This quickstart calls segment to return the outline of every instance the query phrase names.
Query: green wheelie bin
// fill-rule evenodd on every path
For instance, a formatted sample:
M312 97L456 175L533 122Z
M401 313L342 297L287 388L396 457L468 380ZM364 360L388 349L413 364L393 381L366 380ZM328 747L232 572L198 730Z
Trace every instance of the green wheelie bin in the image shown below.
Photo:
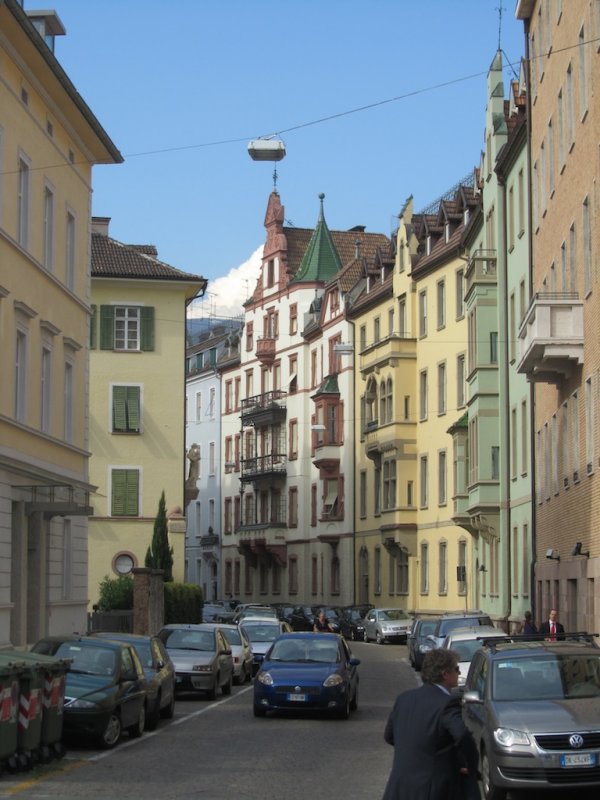
M19 674L19 689L17 719L17 767L21 770L30 770L39 758L42 717L42 697L44 678L42 667L35 661L26 658L26 654L19 651L11 651L7 658L21 662L22 668ZM6 663L7 653L0 653L0 665Z
M20 678L25 669L25 663L17 658L17 654L10 652L0 652L0 773L5 770L12 773L17 772L19 768L19 763L17 754L18 740L18 720L20 685Z
M38 754L40 762L47 763L54 758L62 758L66 752L62 740L64 715L63 714L65 685L65 676L70 664L70 660L42 654L29 652L18 653L28 666L33 666L42 676L41 697L41 727Z

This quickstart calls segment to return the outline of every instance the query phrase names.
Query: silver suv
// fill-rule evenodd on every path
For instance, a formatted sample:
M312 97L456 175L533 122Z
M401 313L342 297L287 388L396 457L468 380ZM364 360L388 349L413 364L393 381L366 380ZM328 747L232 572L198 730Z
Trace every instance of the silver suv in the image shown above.
M567 633L565 641L514 641L510 643L489 642L474 655L467 678L463 697L465 721L475 738L479 752L484 797L488 800L503 800L510 790L562 788L574 790L579 788L600 787L600 649L595 647L592 640L570 639Z
M462 612L446 613L440 618L432 634L427 637L433 644L437 648L441 647L445 639L449 632L457 628L481 626L493 626L491 618L486 614L480 611L466 611Z

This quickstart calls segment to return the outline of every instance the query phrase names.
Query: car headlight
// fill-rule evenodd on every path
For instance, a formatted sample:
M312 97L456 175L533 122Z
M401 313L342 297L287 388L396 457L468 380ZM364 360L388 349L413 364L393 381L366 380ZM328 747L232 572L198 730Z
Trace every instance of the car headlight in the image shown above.
M193 671L200 672L212 672L212 666L210 665L194 665L192 668Z
M433 649L433 645L430 643L423 643L418 646L419 653L425 653L429 652Z
M337 686L344 683L344 678L338 673L330 675L324 682L322 686L327 687Z
M72 709L78 708L81 709L90 709L97 708L98 704L94 702L88 700L82 699L75 699L65 704L65 707Z
M267 672L259 672L256 677L257 681L267 686L273 686L273 681L272 676Z
M514 745L526 745L530 744L529 736L524 732L518 730L507 728L499 728L494 731L494 738L498 744L504 747L510 747Z

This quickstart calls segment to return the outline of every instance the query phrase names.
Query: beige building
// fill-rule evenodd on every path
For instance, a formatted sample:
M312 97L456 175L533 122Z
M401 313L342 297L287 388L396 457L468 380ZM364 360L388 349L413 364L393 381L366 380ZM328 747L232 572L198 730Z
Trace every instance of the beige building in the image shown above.
M600 5L592 0L570 0L560 3L543 0L519 0L515 14L524 21L530 67L529 94L531 128L532 238L532 296L519 330L521 348L519 370L535 383L535 415L536 505L535 524L536 558L535 581L538 620L547 619L549 608L556 607L566 629L598 631L600 624L598 585L600 578L600 401L600 275L597 268L600 249L598 197L600 122L600 62L598 43L600 32Z
M93 456L90 463L90 479L98 487L93 499L94 512L89 521L89 602L95 603L101 579L130 573L132 568L144 566L162 490L165 494L170 542L173 549L173 579L184 581L185 554L184 477L185 467L185 383L186 305L206 289L206 279L180 271L159 260L153 245L126 245L109 237L109 218L93 218L92 240L92 317L90 343L90 443Z
M25 645L48 633L85 629L87 601L87 519L90 509L88 409L88 346L90 310L89 228L92 168L95 163L120 163L123 159L54 56L54 37L66 32L54 11L34 12L29 17L16 0L0 2L0 315L0 563L0 644Z

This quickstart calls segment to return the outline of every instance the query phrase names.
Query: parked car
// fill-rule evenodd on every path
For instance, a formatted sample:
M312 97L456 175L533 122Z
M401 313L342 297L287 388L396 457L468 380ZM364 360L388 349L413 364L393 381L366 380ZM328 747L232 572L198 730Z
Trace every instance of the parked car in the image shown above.
M340 625L339 616L335 608L323 606L313 606L311 609L315 619L323 612L331 629L331 632L340 633Z
M458 688L463 689L471 662L475 652L491 639L506 639L506 634L496 627L480 625L482 626L456 628L450 631L442 644L442 648L451 649L457 653L460 671L459 675Z
M230 623L232 620L235 612L230 605L222 602L215 602L211 603L205 603L202 608L202 622L207 623Z
M146 728L150 730L155 729L160 718L170 719L174 716L175 698L175 669L172 661L160 639L156 636L130 634L115 632L96 632L91 635L95 638L108 639L129 643L134 647L139 658L147 681L146 690L148 697L146 715Z
M406 642L411 629L412 620L405 611L395 608L376 608L368 611L364 619L365 623L364 642L374 640L379 644L384 644L390 642Z
M273 620L262 617L249 617L241 621L240 627L248 638L251 644L253 659L252 675L256 673L262 663L265 654L272 644L280 635L293 632L291 626L287 623L277 619Z
M462 612L445 613L441 616L433 632L429 635L429 639L432 643L434 648L441 647L445 638L451 630L459 627L472 626L493 626L491 618L486 614L480 611L466 611Z
M291 604L281 603L274 603L273 606L276 612L279 619L287 622L291 624L291 615L295 607Z
M233 616L232 621L235 624L239 624L244 619L248 617L266 617L277 621L278 617L276 610L272 606L260 605L245 605L237 608Z
M65 680L64 713L63 729L66 735L72 734L90 736L101 746L108 749L114 747L120 739L123 730L127 731L132 739L142 735L145 725L147 700L145 675L135 648L129 643L85 637L69 636L52 636L38 641L32 648L32 652L60 657L71 661Z
M465 722L475 737L479 753L485 800L504 800L508 791L563 789L572 797L577 796L577 791L589 787L600 787L599 723L600 715L600 650L590 642L569 640L562 641L515 641L511 643L489 643L475 653L468 675L463 696Z
M364 618L360 615L360 611L356 608L350 607L337 608L340 632L346 639L363 641L365 632Z
M211 623L200 624L169 624L162 628L158 635L165 646L174 664L176 672L176 691L204 691L210 699L214 700L220 688L225 696L231 693L234 669L232 651L230 646L220 625Z
M242 627L234 624L224 624L220 626L231 648L232 652L234 668L233 678L235 683L242 684L251 678L253 671L253 655L251 643Z
M303 631L312 632L313 630L315 615L311 607L307 606L295 606L289 619L289 622L294 631Z
M269 650L257 674L254 684L253 710L255 716L264 716L269 710L297 710L305 712L311 710L329 712L347 720L351 711L357 708L359 678L357 668L360 661L352 656L349 646L341 636L331 633L291 633L277 639Z
M426 653L434 649L434 644L428 637L433 633L437 625L438 618L433 618L423 617L414 621L409 635L407 641L409 662L416 671L420 671Z

